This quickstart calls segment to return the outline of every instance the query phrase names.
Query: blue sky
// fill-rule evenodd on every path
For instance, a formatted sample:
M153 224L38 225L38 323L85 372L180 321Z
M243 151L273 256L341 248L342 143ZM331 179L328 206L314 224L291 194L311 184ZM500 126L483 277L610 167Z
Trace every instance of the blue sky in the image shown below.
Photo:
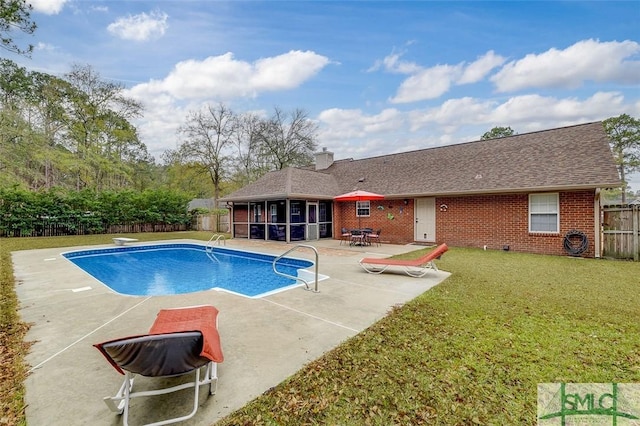
M640 1L590 1L548 2L544 1L456 2L408 1L229 1L174 0L154 1L31 0L38 29L33 37L13 37L37 46L31 59L2 54L30 69L62 75L74 64L90 65L103 77L124 83L128 95L144 102L145 116L136 122L142 140L157 159L165 149L175 149L179 140L175 131L189 112L220 101L238 113L251 111L269 116L275 106L287 111L302 108L319 124L319 146L334 152L336 159L359 158L475 140L494 126L509 126L520 133L606 119L624 113L640 118ZM640 176L632 176L632 187L640 191Z

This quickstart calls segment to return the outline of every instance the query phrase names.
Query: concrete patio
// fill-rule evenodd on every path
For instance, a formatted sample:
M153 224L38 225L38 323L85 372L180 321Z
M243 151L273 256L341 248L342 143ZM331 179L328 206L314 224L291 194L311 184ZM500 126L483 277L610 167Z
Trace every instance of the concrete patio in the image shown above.
M218 386L216 395L208 396L205 386L201 388L200 407L195 417L181 424L188 425L211 425L293 374L307 364L385 316L393 306L407 302L444 280L449 273L432 271L422 278L411 278L404 274L386 273L379 275L367 274L356 262L363 257L385 256L416 250L418 246L383 245L379 247L352 247L341 245L335 239L310 243L319 251L319 272L330 277L319 284L319 294L297 288L258 299L251 299L219 291L208 291L183 295L152 297L135 297L116 294L60 255L72 248L22 251L12 253L22 320L33 325L26 339L35 342L27 359L32 370L26 382L27 423L31 425L122 425L121 417L110 411L101 398L114 395L123 379L92 345L105 340L146 333L153 322L158 311L163 308L210 304L220 309L219 328L225 361L218 366ZM192 389L165 396L132 401L129 419L132 426L187 413L191 410ZM227 247L280 255L294 244L243 240L227 240ZM311 259L315 258L312 249L300 249L289 256ZM136 387L154 383L143 377L137 377ZM174 242L204 243L191 240L170 240Z

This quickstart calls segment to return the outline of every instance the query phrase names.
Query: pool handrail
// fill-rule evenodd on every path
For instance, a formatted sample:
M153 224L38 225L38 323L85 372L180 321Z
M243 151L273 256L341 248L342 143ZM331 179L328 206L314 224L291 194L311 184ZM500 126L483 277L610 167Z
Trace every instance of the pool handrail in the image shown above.
M226 238L224 234L220 234L214 233L211 238L207 241L206 248L209 250L213 250L213 246L216 242L219 246L220 244L220 240L222 240L223 245L227 246L226 245Z
M301 281L305 284L306 290L310 290L309 282L306 280L298 276L294 276L280 272L276 268L277 261L284 257L291 252L295 251L299 248L309 248L313 250L315 254L315 281L314 292L319 292L318 287L318 260L319 258L317 249L314 246L302 244L298 244L277 257L273 260L272 265L274 272L278 275L293 279Z
M223 243L226 247L226 238L224 234L220 234L214 233L205 246L205 252L210 259L214 261L219 262L219 261L215 256L213 252L213 245L217 243L219 246L220 244L221 239Z

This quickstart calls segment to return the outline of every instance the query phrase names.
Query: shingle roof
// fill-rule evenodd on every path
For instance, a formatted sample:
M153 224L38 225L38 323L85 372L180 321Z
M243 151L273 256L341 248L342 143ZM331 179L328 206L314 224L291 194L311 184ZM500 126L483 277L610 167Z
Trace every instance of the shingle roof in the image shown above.
M229 201L285 197L306 194L323 200L357 189L383 194L389 197L401 197L558 190L617 187L621 184L609 145L609 141L601 122L596 122L494 139L458 144L363 159L335 161L329 168L317 172L292 168L285 171L271 173L254 183L224 198Z
M330 175L316 172L316 171L290 167L279 171L273 171L266 174L256 181L225 197L220 198L223 201L248 201L258 199L264 200L269 199L300 198L300 199L311 198L330 199L335 195L339 194L339 187L334 177Z

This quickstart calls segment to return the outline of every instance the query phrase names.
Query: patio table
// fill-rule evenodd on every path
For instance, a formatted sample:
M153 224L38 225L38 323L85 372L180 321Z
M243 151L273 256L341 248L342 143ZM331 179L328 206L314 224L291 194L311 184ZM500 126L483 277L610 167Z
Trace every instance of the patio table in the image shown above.
M372 232L369 228L366 229L357 229L351 230L351 236L350 245L357 245L361 246L370 245L370 241L367 235Z

